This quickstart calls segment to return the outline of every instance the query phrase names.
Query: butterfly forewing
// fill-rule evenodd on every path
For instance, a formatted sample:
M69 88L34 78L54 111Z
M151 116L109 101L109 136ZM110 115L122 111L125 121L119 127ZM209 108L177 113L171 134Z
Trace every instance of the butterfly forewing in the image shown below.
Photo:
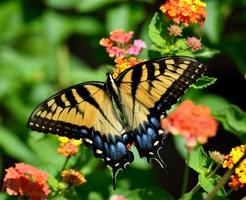
M119 76L116 82L120 92L120 98L122 102L124 113L128 120L128 124L134 132L133 136L135 144L141 156L147 157L148 161L152 158L158 160L158 150L161 146L164 135L160 127L160 117L165 114L167 110L171 108L171 106L177 102L191 84L195 82L205 71L205 66L192 58L184 57L167 57L162 59L153 60L141 63L128 69L121 74Z
M126 131L114 109L111 99L106 92L104 83L98 82L90 82L76 85L59 92L42 103L34 110L28 122L28 126L35 131L51 133L78 139L81 137L86 145L93 150L95 156L101 158L114 169L124 168L126 163L132 162L133 158L132 154L126 147L129 141L129 133Z

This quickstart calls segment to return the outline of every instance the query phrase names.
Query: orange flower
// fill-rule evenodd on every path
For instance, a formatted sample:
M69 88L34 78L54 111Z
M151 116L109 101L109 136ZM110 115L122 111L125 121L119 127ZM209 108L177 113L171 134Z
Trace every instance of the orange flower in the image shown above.
M199 23L203 26L205 19L207 15L205 8L207 4L199 0L168 0L165 4L160 7L160 10L169 18L173 20L176 24L183 23L186 27L190 24L194 24Z
M230 180L229 185L233 190L237 190L240 188L244 187L246 184L246 160L245 158L235 170L235 174L231 176ZM229 155L226 155L225 160L222 167L231 169L240 159L245 153L246 151L246 145L240 145L242 146L238 146L232 149Z
M127 33L122 29L117 29L111 32L110 33L110 39L115 42L118 42L124 44L129 42L132 37L134 33L131 31Z
M208 137L212 137L216 135L218 125L216 120L212 116L208 107L203 105L195 106L191 101L187 100L180 104L178 108L168 116L161 121L162 128L173 134L180 134L185 138L186 142L186 146L190 151L198 143L202 144L207 143Z
M15 163L15 168L11 167L7 169L6 170L6 174L4 178L4 183L3 187L9 195L14 195L27 196L32 200L42 200L46 199L46 198L50 192L50 191L47 184L48 175L44 172L32 166L22 163L17 163L16 165Z
M230 178L230 182L228 184L232 189L236 191L240 188L244 187L244 184L239 181L239 177L236 175L232 175Z
M117 57L115 60L116 65L116 69L113 72L113 77L115 78L122 72L128 68L137 64L143 62L143 59L137 59L134 57L130 57L129 59L124 57Z
M86 181L86 180L82 173L81 173L78 171L76 171L72 169L67 169L69 170L63 170L61 175L64 182L65 182L74 186L79 186L87 182Z
M60 145L57 150L59 154L60 154L66 157L73 156L75 156L77 154L79 147L78 147L82 142L82 140L69 139L65 137L59 137Z

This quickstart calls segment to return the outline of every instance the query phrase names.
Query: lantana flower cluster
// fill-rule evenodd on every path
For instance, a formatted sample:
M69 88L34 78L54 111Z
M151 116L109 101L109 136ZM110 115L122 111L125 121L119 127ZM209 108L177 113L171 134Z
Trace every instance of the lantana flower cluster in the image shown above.
M246 184L246 160L245 158L235 170L235 174L230 177L230 180L229 185L233 190L237 190L240 188L244 187ZM241 145L231 149L231 153L225 156L225 160L222 167L231 169L240 159L245 154L246 150L246 145Z
M206 3L203 2L199 0L169 0L161 6L160 9L168 18L174 22L174 24L171 24L169 28L168 26L169 35L175 37L179 37L183 36L182 31L183 28L188 26L192 24L196 24L198 23L202 25L203 25L207 15L206 10ZM191 36L186 39L186 44L189 49L194 52L202 49L202 46L201 39Z
M113 73L113 77L116 78L122 71L143 61L143 59L137 59L135 56L139 55L143 49L147 47L144 41L140 39L136 39L132 41L132 38L134 34L132 31L128 32L126 32L122 29L117 29L111 32L110 33L110 37L101 39L99 43L105 48L110 57L114 57L115 59L115 63L116 69Z
M46 173L32 166L22 163L18 163L14 166L16 167L11 167L7 169L6 170L6 174L4 178L4 182L3 189L10 195L12 195L17 196L17 195L29 197L30 200L45 200L48 195L49 195L50 191L47 184L48 176Z
M65 169L67 170L63 170L61 174L62 180L66 183L70 185L77 186L75 187L82 185L86 183L86 180L83 174L80 172L73 169Z
M108 53L110 57L120 57L118 56L126 57L129 55L138 55L142 50L142 49L146 48L146 46L145 42L139 39L136 39L132 42L131 40L134 34L134 32L130 31L131 32L126 32L122 29L117 29L111 32L109 38L104 38L100 40L99 44L105 47L106 48L106 52Z
M207 15L206 10L206 3L203 2L199 0L168 0L167 2L160 7L160 9L168 18L173 20L175 23L179 24L181 23L187 26L190 24L194 24L199 23L203 26L205 19Z
M60 145L57 150L57 152L65 157L75 156L77 153L79 149L79 145L82 143L82 139L78 140L74 139L70 139L66 137L59 137Z
M186 146L188 150L192 150L197 144L197 143L201 144L205 144L208 140L208 138L216 135L218 124L211 114L210 110L207 106L203 105L195 106L192 101L186 100L179 105L174 112L171 113L165 118L161 121L162 128L167 132L169 132L175 135L179 134L179 135L183 136L186 142Z

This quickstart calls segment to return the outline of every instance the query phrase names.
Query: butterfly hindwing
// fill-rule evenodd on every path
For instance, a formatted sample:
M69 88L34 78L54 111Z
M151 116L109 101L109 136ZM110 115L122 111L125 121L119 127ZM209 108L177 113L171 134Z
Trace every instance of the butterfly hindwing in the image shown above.
M112 104L111 98L107 95L104 83L100 82L89 82L76 85L59 92L40 104L33 112L28 122L28 126L33 130L41 132L57 134L59 135L77 139L82 138L85 145L93 150L95 157L99 157L101 158L116 171L118 169L125 168L125 165L133 161L133 154L128 150L127 146L130 142L130 134L126 131L124 126L116 113Z
M205 71L205 66L192 58L184 57L167 57L141 63L126 70L117 78L116 83L119 88L120 98L122 102L124 113L128 121L129 126L133 131L134 144L135 144L141 157L147 157L148 160L155 159L161 164L163 164L159 158L158 151L161 147L164 136L163 131L160 126L160 118L166 115L166 111L170 109L173 104L175 104L184 93L190 85L194 83Z

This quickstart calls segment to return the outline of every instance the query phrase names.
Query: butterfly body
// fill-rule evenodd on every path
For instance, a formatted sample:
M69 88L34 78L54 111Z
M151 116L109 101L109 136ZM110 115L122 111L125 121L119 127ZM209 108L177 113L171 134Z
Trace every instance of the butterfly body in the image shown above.
M123 72L115 79L108 72L106 82L88 82L75 85L61 91L49 98L38 106L33 112L28 121L28 126L32 129L40 132L56 134L76 139L82 138L85 145L89 147L94 153L95 157L103 159L106 164L112 167L114 174L120 169L124 169L134 159L129 147L134 143L139 153L140 157L146 157L148 161L155 160L164 168L164 164L158 153L162 145L163 139L166 136L160 126L160 119L166 115L166 111L170 109L184 93L190 85L196 81L205 72L205 66L192 58L184 57L165 57L163 58L147 61L127 69Z

